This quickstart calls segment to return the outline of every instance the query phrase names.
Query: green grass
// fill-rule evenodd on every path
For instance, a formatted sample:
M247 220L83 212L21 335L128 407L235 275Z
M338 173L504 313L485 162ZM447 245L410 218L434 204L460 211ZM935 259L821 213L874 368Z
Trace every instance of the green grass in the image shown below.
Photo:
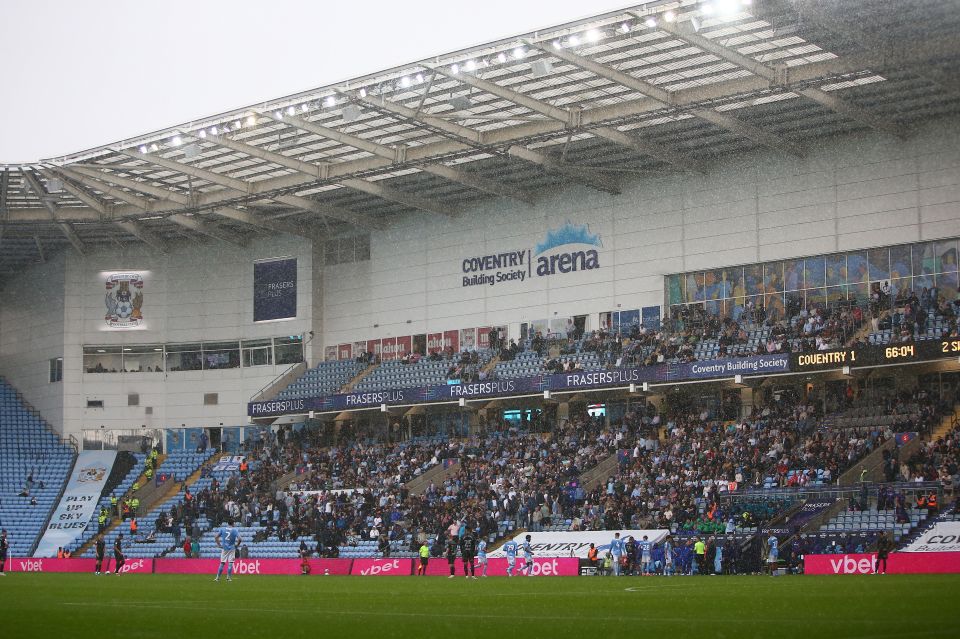
M111 576L9 573L0 579L0 600L3 610L0 637L87 638L195 637L199 639L265 637L284 639L294 637L418 637L522 637L526 639L614 637L723 637L732 639L804 637L957 637L960 630L960 608L952 601L960 586L960 575L796 577L498 578L471 580L436 577L298 577L240 576L230 583L214 583L211 576L137 575Z

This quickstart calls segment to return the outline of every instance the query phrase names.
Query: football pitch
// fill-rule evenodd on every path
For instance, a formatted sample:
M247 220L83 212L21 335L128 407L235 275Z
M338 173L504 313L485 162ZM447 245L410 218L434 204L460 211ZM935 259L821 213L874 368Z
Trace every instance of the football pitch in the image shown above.
M325 637L447 637L548 638L671 637L785 638L794 637L957 637L960 632L960 610L954 600L960 585L960 575L799 577L605 577L448 579L441 577L333 577L239 576L231 582L213 583L212 576L32 574L10 573L0 579L0 600L3 610L0 637L178 638Z

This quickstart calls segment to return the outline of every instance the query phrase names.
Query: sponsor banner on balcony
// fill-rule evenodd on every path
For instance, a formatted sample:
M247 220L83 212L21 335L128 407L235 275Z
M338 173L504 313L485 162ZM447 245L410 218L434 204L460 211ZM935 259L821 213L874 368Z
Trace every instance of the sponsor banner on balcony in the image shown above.
M785 355L762 355L753 357L606 370L576 372L462 384L394 389L289 400L279 400L249 403L248 414L254 417L279 415L312 411L338 411L359 408L373 408L382 404L397 405L459 400L519 394L534 394L549 390L581 389L626 386L633 384L671 382L681 380L704 379L785 372L789 370L789 358Z
M894 574L929 574L960 573L960 552L899 552L888 555L887 572ZM806 555L804 559L804 573L811 575L853 575L874 573L875 553L850 554Z

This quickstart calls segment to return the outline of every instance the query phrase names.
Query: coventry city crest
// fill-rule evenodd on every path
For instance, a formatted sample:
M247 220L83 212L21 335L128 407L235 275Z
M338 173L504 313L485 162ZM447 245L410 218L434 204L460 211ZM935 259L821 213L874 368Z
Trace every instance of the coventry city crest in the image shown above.
M105 302L107 310L105 317L106 324L112 328L138 328L143 322L142 306L143 302L143 277L137 273L116 273L108 276L106 280L106 289Z

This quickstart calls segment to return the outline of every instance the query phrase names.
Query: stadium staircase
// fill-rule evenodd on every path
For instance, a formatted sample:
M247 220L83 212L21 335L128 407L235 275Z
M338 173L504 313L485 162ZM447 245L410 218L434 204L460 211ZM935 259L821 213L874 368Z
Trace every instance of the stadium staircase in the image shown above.
M606 482L609 477L617 475L618 471L618 457L616 451L598 464L584 472L580 477L580 485L585 494L589 493Z
M459 461L452 461L448 464L441 463L431 468L419 476L407 482L406 487L410 495L421 495L427 490L432 482L439 486L446 479L454 476L459 472L460 466Z
M928 441L935 441L942 437L943 437L960 423L960 405L955 405L952 413L945 415L938 426L930 434Z
M275 399L279 393L285 389L294 381L303 375L307 370L307 366L305 362L300 362L292 366L286 371L269 383L250 399L251 402L262 401L269 401Z
M867 468L866 481L875 482L884 481L883 468L883 451L892 451L896 446L895 441L891 438L867 455L851 465L838 479L838 485L854 485L860 483L862 469ZM915 439L901 449L901 455L911 453L907 449L913 450L919 443L920 439Z
M481 368L481 372L486 373L489 378L493 372L496 368L497 364L501 361L499 355L495 355L497 356L492 357L490 361Z
M135 493L128 491L120 501L135 494L141 500L138 521L142 530L151 530L158 511L163 510L167 503L181 494L184 488L191 486L201 478L205 467L211 467L219 458L212 454L186 478L179 478L174 470L171 479L156 487L154 482L150 482L152 490L148 493L144 492L144 487ZM105 539L109 538L111 542L117 532L126 533L129 522L116 517L105 527L103 532ZM96 535L90 535L76 554L81 556L91 551ZM157 473L170 472L170 468L164 468L163 462L173 456L161 456L158 459ZM137 478L138 483L146 480L142 472Z
M379 368L380 364L372 364L365 368L352 378L341 388L341 393L351 393L356 386L358 384L369 375Z

